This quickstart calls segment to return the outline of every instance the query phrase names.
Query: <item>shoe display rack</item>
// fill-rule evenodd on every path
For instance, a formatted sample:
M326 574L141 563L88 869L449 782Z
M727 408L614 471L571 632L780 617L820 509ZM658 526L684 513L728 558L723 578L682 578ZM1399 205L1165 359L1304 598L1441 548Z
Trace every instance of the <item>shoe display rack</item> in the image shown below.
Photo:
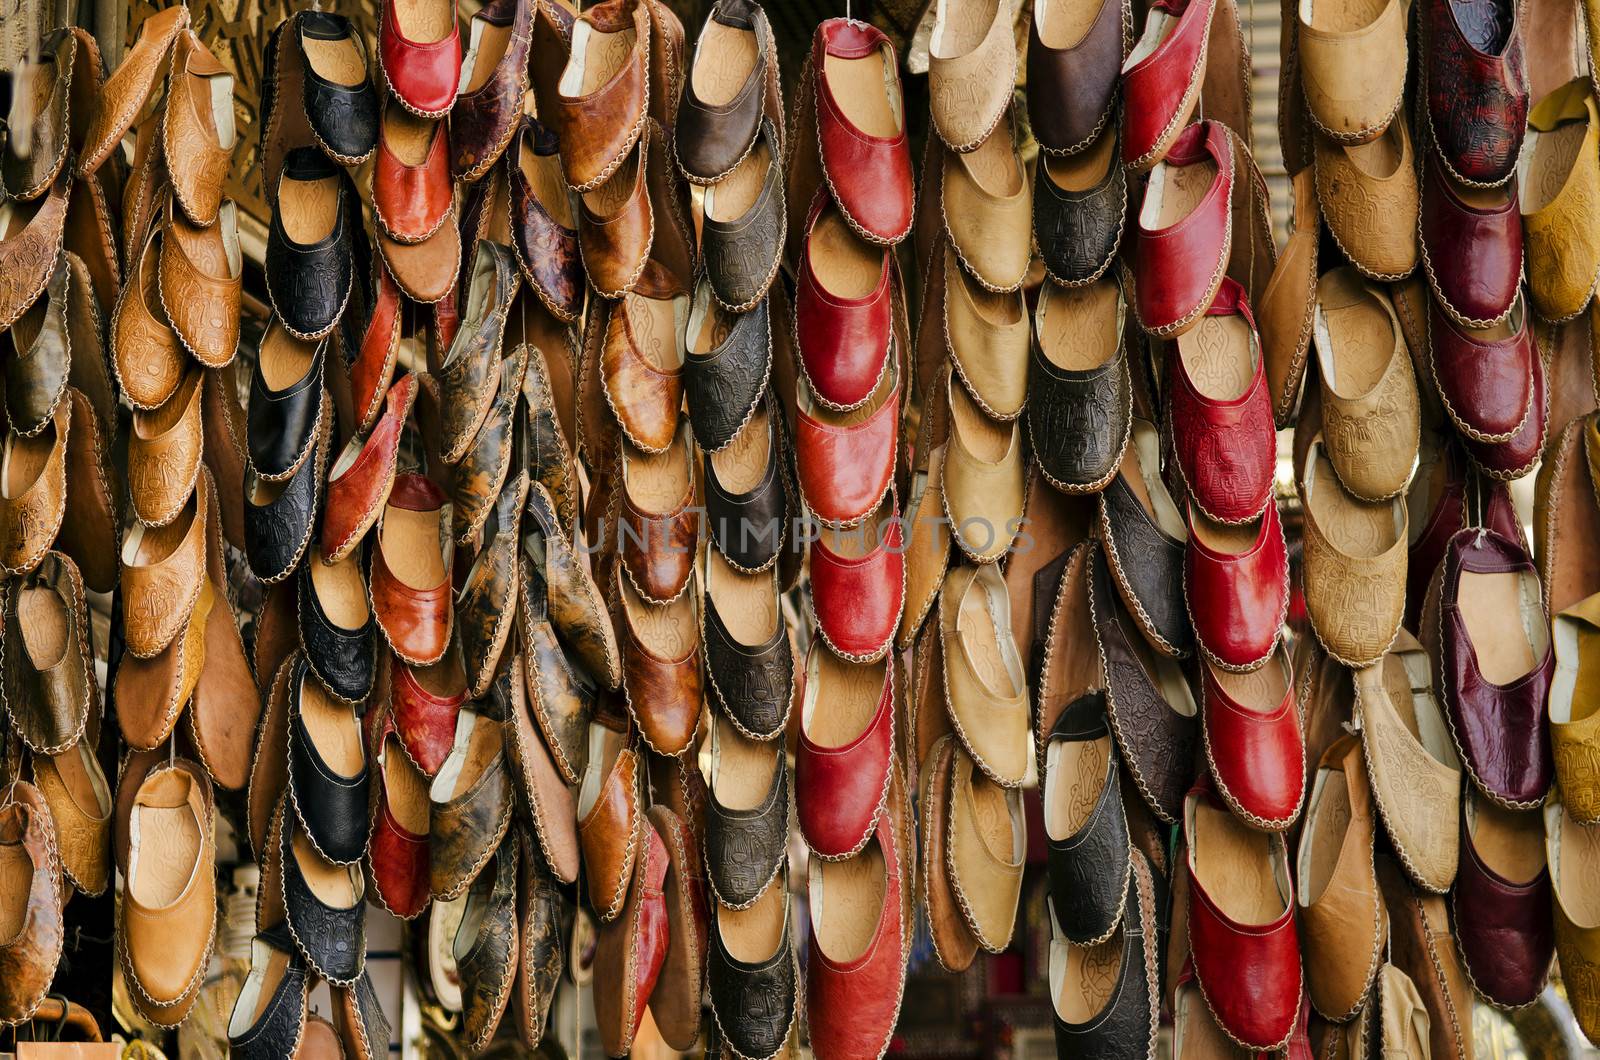
M116 978L139 1025L190 1034L216 963L240 964L222 1021L231 1056L385 1056L421 991L463 1054L546 1048L872 1059L909 1049L927 975L989 976L1012 956L1060 1057L1473 1057L1485 1010L1509 1029L1524 1009L1600 1038L1600 381L1600 112L1593 75L1600 5L1537 0L1283 0L1277 115L1291 223L1278 237L1253 125L1252 12L1229 0L935 0L910 35L891 18L818 17L802 49L755 0L674 1L380 0L376 23L315 6L214 51L185 5L145 13L114 63L82 26L48 31L11 72L0 159L0 696L7 720L0 793L0 1026L21 1037L91 974ZM70 960L68 902L115 894L114 968ZM369 906L405 924L405 999L369 961ZM249 925L232 924L217 879L236 849L260 868ZM240 56L253 56L259 122L242 124ZM248 155L262 202L244 203L234 158Z

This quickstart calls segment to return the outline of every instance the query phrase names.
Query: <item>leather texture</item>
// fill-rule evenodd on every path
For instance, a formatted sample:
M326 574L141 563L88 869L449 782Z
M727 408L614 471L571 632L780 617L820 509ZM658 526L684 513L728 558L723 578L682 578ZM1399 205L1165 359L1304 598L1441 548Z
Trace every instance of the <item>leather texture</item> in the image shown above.
M395 0L382 2L378 37L380 71L390 91L409 110L427 117L442 117L453 107L461 62L461 46L458 27L453 10L448 33L436 41L419 41L406 37L400 24Z
M68 183L58 177L45 198L32 205L20 208L8 223L6 235L0 241L0 310L0 326L10 327L43 292L54 270L54 266L63 246L68 198Z
M777 273L783 254L786 232L786 215L782 144L778 129L771 121L765 121L756 144L764 146L768 165L755 201L737 218L723 219L710 213L716 202L714 186L707 193L708 210L702 222L701 244L706 276L718 303L731 312L747 312L763 299ZM752 154L750 160L760 159L760 154Z
M605 298L619 298L634 287L647 265L660 226L670 224L669 218L657 215L651 188L665 184L664 131L649 119L616 173L597 189L579 196L578 221L580 257L591 285ZM569 130L562 132L563 159L570 183L572 174L566 139L575 134Z
M637 287L609 307L599 366L605 399L628 441L636 448L655 454L672 446L676 434L683 391L685 337L681 324L689 300L680 283L663 268L647 266ZM663 317L675 325L668 335L657 334Z
M79 74L79 49L93 50L93 58L84 57L97 80L103 78L98 52L91 41L85 46L70 29L61 28L47 32L28 71L18 70L17 93L32 100L28 133L30 149L25 158L18 150L8 150L0 161L0 182L10 195L25 202L45 194L61 174L71 145L72 133L81 129L88 116L78 114L78 121L69 125L69 112L74 101L89 102L100 85L73 85L74 78Z
M1532 472L1544 447L1548 432L1551 398L1547 385L1545 360L1542 355L1531 359L1532 378L1531 397L1528 415L1520 430L1505 442L1486 442L1464 437L1462 442L1473 464L1489 479L1502 484L1524 477ZM1505 500L1509 499L1502 485L1496 487ZM1491 504L1504 503L1492 497Z
M991 781L1009 789L1022 785L1028 764L1029 705L1024 670L1014 643L1008 597L996 565L988 564L978 567L961 566L948 575L939 596L938 628L942 643L944 698L950 721L967 754Z
M813 643L807 665L803 717L795 758L795 801L801 833L809 848L825 859L841 858L857 851L867 842L884 800L893 763L894 694L893 663L882 665L882 690L872 714L861 732L842 745L825 745L812 737L813 724L824 703L835 702L840 693L824 684L825 676L839 676L839 670L817 655L825 649ZM875 680L879 667L873 665L862 676L866 683Z
M1550 869L1542 860L1532 879L1509 879L1489 864L1475 842L1471 801L1477 796L1469 792L1461 821L1461 863L1451 894L1452 918L1464 968L1476 991L1497 1006L1522 1006L1536 1000L1548 978L1556 942ZM1539 830L1539 816L1528 812L1513 823L1509 814L1497 814L1497 831L1510 827ZM1485 829L1483 815L1494 811L1479 809L1478 828ZM1503 836L1498 843L1508 845Z
M549 116L562 140L563 162L569 184L579 192L595 189L611 177L638 139L644 125L649 100L653 42L649 5L638 0L608 0L583 12L572 33L573 46L586 52L577 61L614 71L608 79L586 94L571 93L564 73ZM614 57L625 48L627 54L619 61Z
M1112 141L1096 182L1080 191L1063 187L1053 178L1051 159L1038 163L1034 178L1032 222L1034 243L1049 275L1059 283L1074 285L1089 282L1106 273L1122 244L1128 203L1127 178L1116 152L1118 144ZM1114 6L1111 0L1105 0L1101 17ZM1088 157L1098 157L1101 149L1092 147Z
M1111 120L1118 98L1119 78L1132 22L1131 10L1122 0L1104 0L1080 35L1076 25L1064 31L1051 24L1041 28L1056 11L1051 9L1031 21L1026 54L1026 76L1029 122L1042 150L1050 154L1065 154L1081 150L1094 140ZM1066 44L1046 43L1045 36L1057 41L1059 35L1076 37Z
M1123 758L1132 772L1137 787L1158 818L1169 823L1178 819L1184 794L1193 775L1196 745L1200 737L1197 709L1185 687L1182 703L1169 704L1151 668L1162 665L1149 657L1148 648L1141 654L1140 634L1121 609L1104 555L1096 549L1091 556L1090 603L1105 679L1113 727Z
M599 926L596 947L596 974L617 986L596 995L596 1015L602 1046L609 1056L628 1055L664 965L671 940L664 887L668 861L665 843L653 824L647 820L642 823L641 849L622 915Z
M578 818L578 833L586 879L586 892L592 907L602 921L614 919L620 914L628 892L637 859L637 844L645 827L640 799L640 756L635 746L622 746L608 769L602 771L603 762L591 755L587 765L586 785L591 775L597 778L598 794L589 811Z
M814 72L817 130L822 172L834 201L859 235L873 242L892 245L904 238L912 226L914 192L906 125L903 118L895 135L883 137L870 134L852 124L827 75L828 56L854 61L877 55L886 70L884 89L894 113L904 115L894 47L881 31L867 23L834 17L819 24L813 39L810 61Z
M216 222L237 138L234 114L217 109L213 101L219 95L231 102L235 78L191 29L179 32L172 54L172 66L167 81L167 97L163 117L163 158L176 203L190 220L204 228Z
M1307 984L1312 1006L1327 1018L1347 1017L1360 1011L1376 975L1387 936L1387 920L1375 875L1373 846L1376 824L1359 737L1346 733L1324 751L1314 777L1299 845L1298 874L1302 897L1298 915Z
M359 164L369 157L378 141L380 98L370 78L363 76L357 84L343 84L322 76L308 60L304 68L302 98L306 116L320 145L332 157L344 164ZM295 25L302 41L335 42L349 41L351 48L359 52L364 69L366 62L366 44L346 16L320 11L300 13Z
M770 398L766 420L766 463L760 482L744 493L730 493L718 478L715 460L705 460L707 527L715 547L733 565L746 572L765 570L777 560L787 541L791 507L785 462L788 458L778 438L782 427L773 417ZM776 533L766 530L776 525Z
M5 403L11 429L26 435L36 434L47 426L56 405L64 396L71 360L71 335L67 321L70 274L64 257L56 266L43 294L23 317L6 332L13 354L5 359Z
M851 534L863 535L853 552L870 542L872 547L859 555L843 555L830 546L828 533L814 542L811 552L811 604L819 635L836 654L855 662L879 659L888 649L899 625L904 603L905 581L903 522L890 504L868 517L864 527L842 533L839 537L852 542Z
M1264 510L1254 541L1244 552L1232 553L1210 547L1194 528L1197 515L1191 509L1189 541L1185 552L1183 586L1199 647L1208 660L1226 670L1254 669L1267 661L1276 647L1287 616L1289 597L1289 566L1286 544L1276 504L1269 504Z
M112 310L110 329L112 367L121 390L135 408L154 409L167 400L179 384L185 364L177 336L161 307L159 288L160 229L153 226L148 240L129 262L129 278ZM0 245L0 262L9 259L10 241ZM26 249L27 231L16 237L18 253ZM40 275L39 290L43 290L48 273L47 267ZM27 268L26 262L7 266Z
M1297 20L1298 72L1310 121L1323 135L1339 143L1366 143L1382 134L1399 112L1405 87L1407 63L1407 9L1395 1L1341 21L1340 14L1323 15L1314 8Z
M1256 517L1270 501L1275 462L1275 431L1259 342L1244 291L1228 277L1206 314L1216 316L1239 315L1248 328L1249 351L1232 351L1232 357L1244 352L1252 362L1252 377L1241 396L1224 402L1205 395L1191 376L1184 356L1170 358L1169 411L1171 442L1178 469L1194 503L1208 518L1235 525Z
M295 339L286 329L271 329L262 344L280 344L289 348L284 355L299 357L310 356L305 373L280 389L274 389L266 380L259 359L252 375L247 411L247 453L251 470L260 478L269 482L280 482L290 477L302 466L325 427L322 420L325 370L328 346L325 340L314 344Z
M635 622L636 604L622 587L622 619L619 623L622 657L622 687L628 707L648 748L658 754L674 757L690 752L699 729L703 696L697 604L693 594L670 605L674 612L668 619L673 627L670 637L658 623ZM650 605L639 603L637 610L641 612Z
M51 550L34 570L7 585L0 599L0 661L4 707L12 729L37 756L61 754L80 738L91 710L98 710L98 693L93 668L88 615L83 583L75 565L65 555ZM53 623L60 638L59 645L50 644Z
M126 539L123 546L122 587L124 606L124 633L129 651L138 658L150 658L168 646L188 622L206 578L206 535L211 505L215 503L209 479L203 477L181 516L160 529L141 527Z
M45 799L32 784L20 780L13 786L12 803L0 811L0 844L19 847L30 873L25 889L9 890L2 902L19 922L19 931L0 948L0 1018L11 1024L26 1021L37 1011L53 981L64 948L63 902L56 850L57 834Z
M411 587L392 572L386 553L388 548L440 548L433 539L390 542L385 533L385 520L380 516L376 546L371 563L369 589L378 626L397 655L414 665L431 665L443 657L449 646L453 624L452 595L448 564L444 565L444 578L435 586ZM440 489L424 476L414 472L397 476L385 508L437 515L442 519L447 503Z
M494 1033L510 1001L520 939L517 900L518 843L502 843L493 860L468 890L462 930L458 931L452 947L462 988L462 1029L465 1044L475 1051L484 1048ZM475 924L475 931L464 930Z
M523 98L529 87L529 54L532 41L532 19L537 3L524 0L501 0L485 5L468 21L468 48L463 80L451 113L449 136L452 169L459 180L471 183L483 178L500 158L522 121ZM482 68L488 60L479 23L507 36L493 69L486 73ZM478 82L476 89L467 87L470 82Z
M1306 581L1305 606L1315 632L1328 654L1356 668L1377 662L1392 643L1403 619L1403 572L1406 560L1408 512L1399 498L1368 508L1344 492L1330 466L1324 465L1321 443L1313 443L1302 480L1304 518L1303 559Z
M941 9L938 13L928 65L932 126L938 137L954 151L972 151L994 131L1002 119L1015 87L1018 62L1013 22L997 7L980 6L964 9ZM959 33L964 36L965 51L951 40Z
M1420 209L1420 191L1408 121L1392 121L1380 139L1385 142L1359 146L1344 145L1319 137L1314 144L1314 176L1316 197L1330 232L1362 275L1381 280L1397 280L1413 272L1419 260L1419 245L1416 219Z
M1124 164L1141 173L1159 162L1172 145L1193 108L1206 67L1205 59L1214 14L1218 5L1215 0L1177 0L1156 5L1154 10L1177 21L1152 50L1120 73L1123 105L1122 154Z
M1519 290L1524 261L1523 232L1515 184L1500 192L1476 193L1470 201L1450 182L1436 156L1425 154L1422 170L1419 232L1424 266L1432 292L1452 319L1477 328L1502 321L1513 310Z
M795 341L805 378L818 400L832 409L851 409L868 401L882 375L891 352L892 291L897 281L891 255L886 254L879 279L870 292L861 297L842 297L830 291L812 261L810 242L826 211L837 209L836 203L820 188L810 206L800 250L794 307Z
M1434 301L1430 310L1430 367L1448 416L1469 441L1496 443L1511 441L1539 415L1533 400L1534 361L1540 358L1525 310L1519 314L1515 309L1507 327L1496 329L1493 336L1459 326Z
M389 770L400 772L417 768L406 756L394 729L392 711L382 710L378 721L369 723L375 734L373 757L376 794L374 802L367 862L375 899L396 917L409 920L419 915L430 903L430 854L428 833L413 832L400 822L390 802ZM412 795L423 789L423 781L415 775L403 783Z
M410 162L397 155L390 145L389 125L393 121L415 126L417 120L386 108L380 121L378 147L373 173L373 208L375 220L384 233L395 242L410 245L422 243L441 229L450 217L454 194L447 133L443 123L433 123L427 131L427 145L420 162ZM418 131L407 129L405 135L415 137Z
M1139 280L1135 293L1136 314L1144 329L1162 337L1185 332L1207 310L1223 276L1232 245L1232 200L1235 174L1232 135L1226 126L1217 121L1204 121L1188 127L1177 139L1160 165L1179 170L1200 166L1214 167L1215 173L1205 193L1183 217L1161 228L1150 228L1145 217L1153 212L1148 201L1140 210L1134 247L1134 271ZM1182 178L1170 173L1164 179L1176 182ZM1202 4L1194 0L1191 9Z
M353 775L342 774L324 758L317 741L319 737L337 741L339 735L333 731L313 732L307 727L304 703L309 693L307 681L312 679L302 653L291 676L293 718L289 731L289 781L296 818L322 857L337 864L357 863L366 852L370 830L367 812L370 774L367 758L362 755L360 769ZM340 713L339 728L355 731L358 727L353 708L347 705Z
M59 401L46 429L32 439L13 434L5 438L2 456L6 496L0 496L0 566L10 577L20 575L36 565L57 535L64 520L66 505L66 450L70 435L72 403ZM149 654L155 646L147 646L136 633L134 639L140 646L136 654ZM35 477L24 483L24 467L30 469Z
M1138 916L1133 904L1125 902L1132 886L1133 856L1120 785L1121 768L1113 746L1100 776L1077 774L1066 776L1045 772L1046 801L1068 798L1073 806L1089 805L1083 823L1074 832L1058 837L1047 833L1047 863L1051 909L1065 939L1082 946L1108 938L1125 912ZM1104 691L1092 691L1067 704L1052 727L1044 754L1049 762L1053 746L1112 739ZM1057 785L1069 785L1064 796ZM1064 750L1062 760L1073 757Z
M583 263L579 251L577 223L565 191L559 203L545 202L527 175L522 160L525 153L532 159L549 159L550 163L531 161L528 165L554 164L559 169L559 141L551 128L528 116L520 121L506 155L511 214L512 244L525 279L549 310L563 321L575 320L582 306L584 282Z
M1422 39L1424 115L1439 157L1460 179L1480 184L1498 184L1512 177L1524 133L1528 111L1528 85L1518 7L1502 2L1478 6L1446 0L1429 0L1420 8L1418 22Z
M565 949L560 929L563 910L563 896L548 868L541 863L531 843L522 842L523 857L519 877L519 914L521 942L516 983L516 1010L524 1041L539 1037L547 1026L549 1013L565 967Z
M1600 117L1590 81L1576 78L1542 98L1529 114L1529 126L1542 138L1560 142L1571 139L1577 127L1583 131L1575 157L1557 151L1548 140L1542 150L1537 139L1530 150L1529 178L1525 192L1532 200L1521 203L1530 294L1542 318L1552 320L1567 320L1587 307L1600 272L1600 226L1596 226L1596 201L1600 194Z
M1233 819L1219 820L1226 810L1203 782L1185 798L1185 815L1189 841L1187 862L1188 926L1190 949L1201 991L1212 1013L1230 1038L1253 1049L1278 1048L1291 1036L1301 1003L1302 988L1301 951L1295 928L1295 884L1289 877L1284 839L1276 835L1269 839L1271 866L1254 870L1277 876L1283 912L1262 923L1241 922L1228 914L1217 898L1230 884L1214 867L1203 879L1196 867L1201 859L1193 829L1197 813L1211 813L1213 828L1240 832L1245 824ZM1202 800L1210 804L1210 810L1194 805ZM1211 864L1216 867L1219 855L1210 853Z
M685 79L682 99L677 112L676 154L679 168L693 184L712 184L726 176L744 158L760 131L772 84L776 79L776 47L767 15L760 5L749 0L722 0L711 7L707 20L733 31L753 36L755 58L750 72L728 100L712 104L699 96L693 71ZM747 1054L762 1057L767 1054Z
M478 239L475 248L461 326L433 376L439 384L442 434L440 445L442 458L452 465L463 458L488 414L495 395L507 314L520 284L520 275L510 250L498 244Z
M287 154L275 196L281 199L285 195L284 181L310 184L332 179L336 187L333 225L328 234L310 243L297 243L284 228L282 211L275 210L268 230L265 263L268 291L275 310L285 327L298 338L313 339L327 335L338 322L350 298L354 282L354 263L352 215L356 193L347 174L315 147L297 147ZM296 194L319 197L325 193L319 186L317 190L296 190Z
M1104 1005L1087 1020L1075 1023L1064 1020L1053 1004L1052 1018L1058 1054L1109 1057L1149 1056L1155 1048L1160 1002L1157 968L1162 944L1157 884L1143 852L1134 855L1123 901L1127 912L1120 925L1121 936L1109 944L1117 951L1114 958L1117 962L1114 970L1090 958L1083 964L1084 983L1093 972L1116 975ZM1052 938L1050 967L1053 986L1057 968L1057 948L1072 945ZM1060 991L1052 989L1052 998L1060 997L1073 986L1065 984ZM1070 961L1061 961L1061 972L1070 968Z
M1476 787L1501 805L1531 809L1543 800L1554 778L1550 735L1540 716L1555 666L1547 635L1532 644L1533 668L1506 685L1488 680L1479 667L1478 654L1461 610L1463 574L1512 574L1526 586L1537 577L1533 565L1522 545L1491 530L1468 529L1459 532L1449 540L1440 574L1436 576L1437 608L1436 658L1442 677L1440 692L1458 751ZM1500 615L1508 636L1527 636L1516 629L1518 614Z
M1029 442L1044 476L1059 489L1077 493L1104 487L1117 472L1131 428L1132 404L1131 372L1122 335L1123 317L1118 312L1116 322L1104 321L1117 329L1116 353L1104 363L1092 368L1068 368L1054 362L1041 345L1037 330L1032 342L1027 391L1026 425Z
M390 702L398 737L407 756L430 779L437 774L452 746L458 715L466 700L465 682L457 660L450 658L422 672L400 659L390 659L392 685Z
M224 200L213 225L208 228L193 227L177 210L167 213L158 270L158 296L181 344L207 367L219 367L232 361L238 347L243 278L243 258L238 239L237 208L232 200Z
M650 459L624 447L622 455L623 481L618 533L622 572L642 598L652 603L666 603L677 599L690 583L698 534L699 514L697 510L695 480L692 469L693 449L687 423L681 424L670 451L653 459L682 468L683 495L667 508L659 510L642 508L626 485L631 462L643 463Z
M502 721L464 709L458 717L455 746L430 788L430 889L435 899L449 901L463 894L504 839L512 818L513 792L505 761Z
M450 484L450 529L458 547L485 539L486 522L491 516L505 487L509 486L514 464L519 472L526 459L519 447L517 412L530 346L521 342L498 363L498 384L483 423L454 469Z
M266 483L252 476L247 480L244 512L245 552L251 571L259 579L269 584L287 579L298 566L308 547L321 507L327 443L325 439L313 443L312 454L300 463L298 470L285 483ZM331 408L331 402L324 398L325 409Z
M586 672L574 666L565 654L549 617L548 587L541 569L525 557L521 562L519 618L529 703L547 749L546 753L567 784L579 783L587 760L586 741L589 721L596 708L597 691Z
M619 649L601 592L562 528L550 496L541 483L533 482L530 486L522 529L524 552L549 586L548 606L551 622L586 669L603 687L616 688L621 678Z
M819 860L810 861L811 931L806 972L806 1005L814 1049L823 1055L850 1056L877 1056L887 1049L903 993L908 908L907 883L908 832L903 823L906 812L904 793L892 784L888 810L879 816L872 840L882 857L881 868L858 874L856 887L846 892L856 896L859 903L851 912L865 924L876 912L876 923L862 952L846 957L830 955L820 943L817 920L827 900L826 866ZM881 885L881 906L874 910L873 889Z
M355 901L351 906L333 906L322 901L312 889L293 842L293 836L301 829L291 819L283 821L280 851L283 879L283 900L288 924L297 948L312 971L333 985L351 985L364 970L366 949L364 887L362 873L353 867L342 870L350 874ZM308 856L316 857L315 851L308 851Z
M505 485L484 527L479 549L456 597L456 635L467 671L469 694L479 698L487 692L512 635L518 600L519 572L520 518L528 488L527 471L519 469L516 476Z
M705 822L707 871L712 892L720 904L736 909L747 908L755 902L781 868L785 860L790 810L789 769L784 754L778 754L770 787L760 805L748 810L735 810L719 805L713 788L708 799Z
M258 933L252 942L251 982L256 982L253 993L249 987L241 995L228 1026L228 1043L230 1054L244 1060L266 1060L295 1054L304 1034L308 985L306 966L295 947L286 925L279 924ZM284 962L274 982L270 967L279 960L279 954ZM252 999L260 1006L254 1010L244 1007Z
M1210 772L1217 791L1234 812L1256 829L1280 832L1292 826L1299 815L1304 798L1305 744L1295 697L1295 680L1287 649L1280 644L1274 658L1252 674L1238 675L1220 673L1208 663L1203 668L1202 730Z
M990 292L1007 292L1018 288L1025 280L1032 248L1028 237L1032 210L1032 187L1013 142L1012 123L1002 122L976 150L964 155L945 149L942 153L938 207L950 246L978 286Z
M1461 812L1461 764L1446 734L1446 723L1433 688L1433 663L1414 636L1403 631L1380 665L1361 671L1354 679L1357 719L1361 725L1366 774L1372 794L1399 861L1416 885L1435 894L1447 890L1457 871L1458 849L1456 822Z
M723 936L723 920L714 925L709 933L707 957L707 982L716 1028L730 1047L744 1057L769 1058L777 1054L787 1040L795 1017L798 986L798 966L794 951L791 921L786 902L779 904L784 914L779 944L769 957L752 961L741 960L730 953Z
M1145 457L1158 458L1158 443L1154 426L1143 420L1132 425L1132 444L1123 452L1119 472L1099 495L1099 537L1118 590L1130 616L1160 652L1177 657L1185 657L1193 651L1194 635L1182 590L1187 551L1185 538L1174 537L1140 500L1141 492L1162 508L1175 511L1158 467L1144 468ZM1138 477L1140 488L1130 485L1132 475Z
M714 593L705 593L703 638L706 683L710 691L710 699L745 736L760 740L771 740L783 732L789 716L794 669L791 646L784 624L780 621L767 641L758 645L744 644L730 631L717 608Z
M393 486L403 432L419 388L417 377L408 373L390 388L384 402L384 411L365 438L355 435L329 472L326 504L321 524L320 545L324 557L330 562L343 561L358 549L376 520Z
M719 338L709 349L696 350L696 322L703 320L702 314L716 314L720 311L710 306L707 286L698 287L687 330L691 337L682 372L691 426L700 448L707 453L723 450L750 420L764 394L772 365L772 338L769 308L764 300L750 311L718 324L713 333Z

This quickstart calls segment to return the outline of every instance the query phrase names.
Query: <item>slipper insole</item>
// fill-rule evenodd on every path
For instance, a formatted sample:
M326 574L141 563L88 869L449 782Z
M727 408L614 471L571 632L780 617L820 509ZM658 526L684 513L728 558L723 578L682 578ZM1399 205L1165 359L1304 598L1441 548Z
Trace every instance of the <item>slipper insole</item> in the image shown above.
M1461 574L1457 604L1481 672L1486 680L1503 686L1528 673L1536 664L1535 644L1529 634L1529 601L1531 576L1524 572L1477 573L1465 571ZM1535 582L1531 589L1534 607L1539 608L1539 590ZM1523 621L1514 623L1509 620L1518 617ZM1543 648L1542 636L1538 648Z
M1267 664L1250 673L1237 673L1216 668L1211 671L1222 691L1243 710L1263 714L1274 714L1282 705L1289 686L1290 677L1280 655L1275 655Z
M1066 948L1066 967L1054 1001L1056 1011L1062 1020L1072 1024L1085 1024L1105 1008L1118 982L1125 942L1120 925L1109 940L1093 946L1081 946L1062 940L1053 940L1052 945Z
M1046 358L1055 366L1067 371L1089 371L1111 362L1120 346L1121 321L1118 317L1119 294L1115 283L1095 283L1085 287L1067 288L1048 283L1041 293L1037 318L1037 334L1039 345Z
M1473 846L1486 866L1513 884L1524 884L1533 879L1545 865L1546 852L1539 810L1516 811L1503 808L1486 799L1474 798L1468 823Z
M58 663L66 655L72 630L71 619L61 598L54 590L38 587L20 588L17 609L17 619L28 658L34 669L44 670Z
M716 928L729 954L736 960L749 964L760 964L773 956L782 942L786 911L784 874L779 873L751 906L741 911L719 906L716 915Z
M743 217L755 203L763 188L772 162L772 151L766 139L758 139L752 149L723 180L705 191L706 216L720 222L731 222Z
M442 583L446 576L440 542L440 510L417 511L391 506L385 513L380 544L386 565L403 584L414 589L430 589Z
M323 612L331 622L343 629L355 630L365 626L369 613L367 594L361 575L359 564L356 560L348 558L341 562L329 564L318 559L308 563L312 584Z
M622 574L623 598L629 624L644 647L661 658L672 660L682 659L692 652L698 643L699 625L692 591L683 593L670 603L661 605L649 604L638 595L627 575Z
M1302 890L1302 904L1308 905L1318 900L1326 889L1336 868L1352 815L1346 778L1342 770L1330 770L1322 777L1320 790L1310 806L1307 816L1306 834L1300 841L1306 850L1301 865L1303 873L1300 883Z
M746 494L759 485L766 475L771 446L770 425L765 405L758 405L750 419L725 448L708 456L717 480L723 490L735 496Z
M315 38L302 34L301 47L312 70L323 79L342 86L359 86L367 80L367 67L360 52L352 38L332 40Z
M938 17L930 47L931 53L942 58L964 55L978 46L984 39L997 14L998 0L937 0Z
M1131 444L1124 455L1120 474L1146 512L1169 536L1181 540L1187 536L1185 521L1164 486L1153 492L1149 487L1150 482L1160 483L1160 439L1154 428L1147 423L1136 422L1131 431Z
M877 289L888 261L883 252L860 238L852 231L838 210L829 208L823 211L806 242L806 250L812 271L821 287L839 299L863 299Z
M304 831L296 827L291 841L294 858L310 890L323 904L336 909L347 909L355 906L360 899L360 893L353 879L356 870L351 866L341 866L325 861L317 852Z
M1528 179L1520 185L1521 209L1524 214L1533 213L1549 205L1563 188L1583 146L1588 130L1584 122L1571 122L1548 132L1529 132L1532 143L1531 159L1527 168Z
M1111 736L1103 736L1095 740L1053 741L1048 745L1046 760L1044 813L1047 836L1054 840L1064 840L1079 831L1088 819L1106 786L1107 768L1111 750Z
M736 642L746 647L758 647L769 642L777 630L779 619L779 607L771 573L749 574L735 570L714 547L707 555L707 590L724 625Z
M1559 900L1566 913L1580 928L1600 927L1600 888L1594 887L1594 881L1600 880L1600 828L1580 825L1568 813L1563 813L1555 847L1558 863L1551 866L1559 891Z
M724 808L733 811L750 811L764 805L772 789L774 775L782 749L779 742L765 743L746 738L731 725L719 724L715 728L716 744L711 781L712 791L717 803Z
M1014 424L1002 424L990 419L979 410L961 384L953 382L950 388L951 394L950 408L953 434L977 460L994 464L1004 458L1012 444Z
M1103 5L1067 2L1060 0L1036 0L1033 16L1036 29L1042 43L1047 49L1056 50L1069 49L1082 42L1084 38L1097 19Z
M701 102L712 107L724 106L732 101L752 73L759 57L758 43L753 31L725 25L711 18L706 24L697 44L691 77L694 93Z
M991 135L973 151L958 157L958 162L965 167L972 179L980 188L997 197L1011 197L1022 190L1023 174L1010 137Z
M1244 395L1254 376L1254 336L1244 318L1237 314L1215 315L1203 314L1193 328L1177 339L1178 351L1190 378L1201 393L1214 401L1232 401Z
M625 484L628 497L639 511L647 513L668 513L682 504L690 491L692 470L684 440L678 437L664 452L654 454L632 451L623 459Z
M805 727L810 740L821 748L836 748L848 744L864 732L876 713L884 691L887 674L885 661L864 664L848 662L828 650L816 654L817 667L807 678L815 681L815 688L807 690L808 707Z
M1331 356L1320 359L1325 383L1334 393L1347 399L1367 394L1380 380L1396 350L1396 338L1391 319L1381 303L1366 289L1364 282L1351 272L1339 271L1321 281L1318 288L1319 306L1331 348Z
M0 843L0 943L8 943L14 940L23 927L28 909L33 873L32 861L20 842Z
M312 367L317 345L297 339L281 328L269 329L259 351L259 364L264 383L272 391L283 391L302 379Z
M830 54L825 56L823 74L827 80L833 96L847 121L868 136L887 138L896 137L901 129L896 69L886 59L882 48L863 58L844 58Z
M430 807L427 778L407 759L396 736L386 738L384 769L385 795L390 811L402 827L413 834L424 835L428 833L430 818Z
M818 945L831 960L842 963L853 961L865 953L877 931L887 891L887 869L885 856L874 836L864 850L845 861L817 863L818 886L812 891L818 900L812 919Z
M456 11L454 5L441 4L430 0L395 0L395 15L402 37L418 44L432 43L443 39L454 28Z
M1195 861L1195 875L1206 887L1207 892L1225 915L1244 926L1263 925L1275 920L1284 910L1285 900L1279 889L1274 870L1275 860L1271 835L1249 829L1232 818L1227 810L1201 802L1194 807L1194 834L1191 855Z
M557 223L568 229L577 228L572 214L570 201L561 168L559 155L538 155L525 139L519 158L519 166L536 200Z

